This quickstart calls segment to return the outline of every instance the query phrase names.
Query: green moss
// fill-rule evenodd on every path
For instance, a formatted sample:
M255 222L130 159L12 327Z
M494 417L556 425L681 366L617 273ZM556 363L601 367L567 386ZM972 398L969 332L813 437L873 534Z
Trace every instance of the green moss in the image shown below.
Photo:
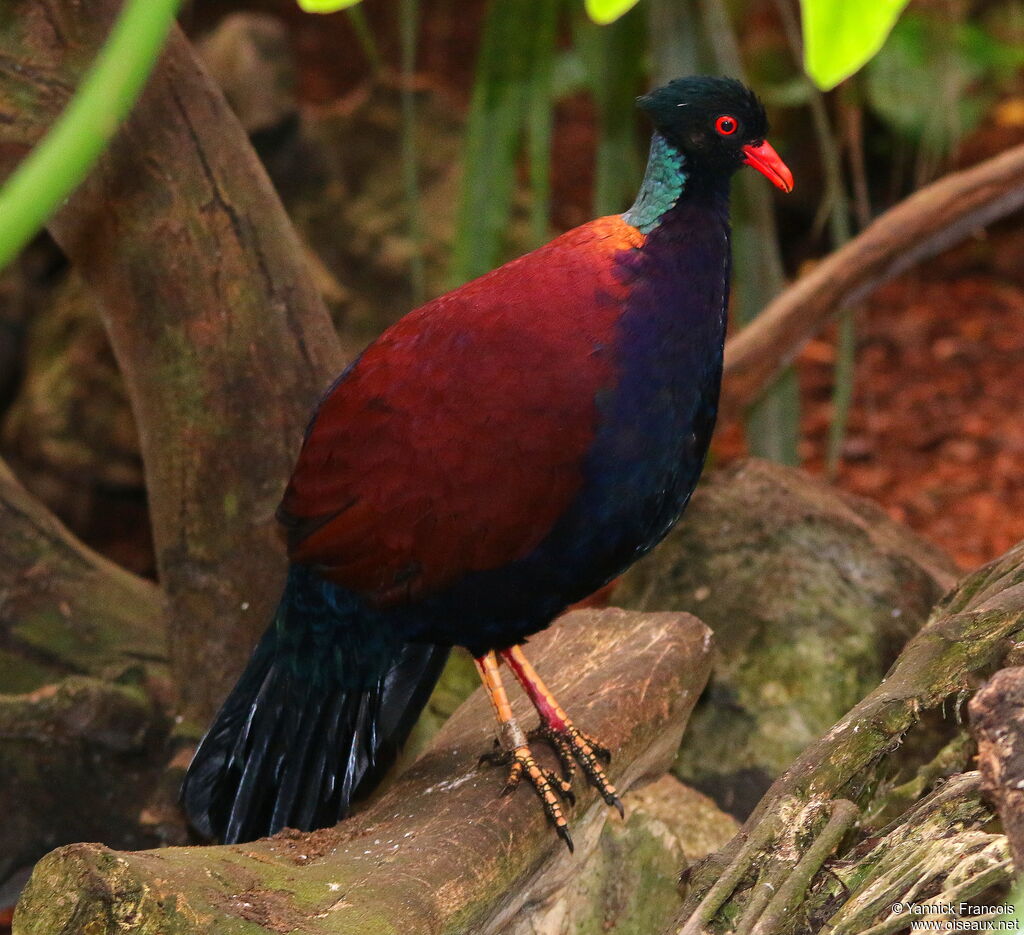
M57 610L57 608L39 610L30 616L21 617L12 627L11 631L14 636L27 645L59 658L74 659L84 651L88 655L93 647L87 636L80 630L71 625L71 621Z
M50 666L30 660L8 651L0 650L0 693L19 694L30 692L46 684L52 683L62 677L64 673L54 666Z
M700 616L715 632L718 651L712 684L692 719L675 768L678 776L706 790L736 815L747 814L776 776L881 680L903 642L924 618L944 586L930 572L944 563L903 529L792 469L752 460L707 479L698 491L685 519L662 545L628 573L614 600L628 607L645 610L685 609Z

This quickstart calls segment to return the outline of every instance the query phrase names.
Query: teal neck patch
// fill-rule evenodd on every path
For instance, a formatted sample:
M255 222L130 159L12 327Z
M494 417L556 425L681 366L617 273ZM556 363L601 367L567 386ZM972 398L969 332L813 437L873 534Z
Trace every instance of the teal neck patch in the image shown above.
M650 153L643 182L634 204L622 216L625 221L645 234L649 233L658 226L662 218L678 201L683 191L688 175L683 169L685 160L683 154L670 145L658 132L652 138Z

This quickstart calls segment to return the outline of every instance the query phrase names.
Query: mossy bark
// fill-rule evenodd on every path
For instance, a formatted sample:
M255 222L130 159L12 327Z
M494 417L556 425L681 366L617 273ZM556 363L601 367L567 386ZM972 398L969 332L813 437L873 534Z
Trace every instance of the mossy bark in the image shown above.
M711 799L678 781L672 774L627 794L623 800L626 811L626 821L607 821L594 850L580 865L570 884L514 919L502 935L617 935L652 935L663 930L678 913L679 897L676 880L680 865L700 859L724 845L738 829L735 819L720 810Z
M969 690L976 680L1000 665L1024 634L1024 543L966 578L939 603L920 632L910 640L880 684L815 743L809 746L771 787L735 839L718 854L705 861L689 875L689 896L680 921L682 935L695 935L702 930L729 931L744 917L756 894L756 880L775 873L783 881L820 832L822 819L839 795L870 806L876 796L885 797L884 765L895 757L903 739L926 712ZM971 839L964 850L950 850L929 878L928 896L936 895L951 876L953 892L977 894L1005 885L1011 872L1005 836L984 839L974 862L957 871L963 856L976 854ZM875 919L878 935L901 928L896 922ZM968 831L981 831L990 814L983 809ZM890 905L901 897L902 877L889 888ZM788 907L792 927L803 898L803 894ZM915 815L916 804L894 824L907 824ZM950 836L957 828L951 823L932 838Z
M832 862L800 914L827 935L860 935L881 930L898 931L910 926L911 907L939 903L955 904L994 890L1004 892L1012 876L1005 836L986 829L993 815L982 795L980 774L968 771L943 784L876 837L860 843L841 860ZM893 907L899 903L905 908L893 912ZM956 913L942 913L939 917L948 917Z
M7 693L27 692L74 673L118 679L133 669L166 686L163 598L156 586L119 568L82 544L37 500L29 494L0 461L0 650L0 691Z
M122 842L125 847L153 846L162 840L156 825L139 818L148 806L165 763L161 753L167 733L167 718L138 685L120 684L83 676L74 676L27 695L0 695L0 801L7 805L0 827L0 880L61 843L97 839Z
M243 845L119 853L95 844L62 848L40 862L16 912L17 935L119 932L129 928L140 935L292 932L370 935L374 933L496 933L565 886L595 847L606 822L619 820L593 792L578 783L579 800L570 813L576 853L570 854L549 827L529 787L502 799L503 771L477 765L480 754L490 749L494 728L489 703L481 690L459 708L413 767L367 809L335 827L305 835L287 831L272 838ZM530 643L536 665L577 722L607 743L613 752L610 777L623 792L665 773L710 667L711 634L697 619L682 614L638 614L608 610L575 612ZM526 721L533 720L527 702L518 694L513 708Z

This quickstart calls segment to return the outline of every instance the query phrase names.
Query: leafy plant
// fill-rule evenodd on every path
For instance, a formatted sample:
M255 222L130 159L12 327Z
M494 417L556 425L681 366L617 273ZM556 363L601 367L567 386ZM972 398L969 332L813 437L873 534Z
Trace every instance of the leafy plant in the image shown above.
M512 206L516 164L527 130L530 134L531 176L535 197L534 233L546 232L549 195L551 92L555 50L554 39L560 0L537 0L531 7L528 29L520 5L494 0L489 5L478 62L466 133L462 191L453 264L453 280L461 282L490 270L502 261L505 235Z
M857 71L879 51L909 0L801 0L805 71L822 90L829 90Z
M979 123L994 100L998 84L1024 65L1024 46L1002 41L976 22L953 22L921 12L911 11L898 23L885 47L865 70L867 100L872 110L900 135L940 156L948 154L962 137Z
M576 46L586 67L587 83L597 111L597 140L593 197L593 213L600 216L626 209L642 174L641 154L638 148L637 121L635 98L643 89L645 32L643 18L636 12L606 26L597 26L582 17L576 19L574 34Z
M323 14L336 12L354 6L362 0L297 0L298 6L306 12Z
M588 15L593 22L599 25L606 25L618 19L630 10L637 4L638 0L585 0L585 8Z

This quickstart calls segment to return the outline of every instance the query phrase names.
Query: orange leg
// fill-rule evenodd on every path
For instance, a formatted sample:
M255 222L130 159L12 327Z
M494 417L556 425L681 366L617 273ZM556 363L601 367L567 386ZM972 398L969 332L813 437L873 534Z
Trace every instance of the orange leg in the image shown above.
M610 752L591 737L580 731L570 720L518 646L501 651L501 657L509 666L535 706L541 719L541 726L529 736L541 736L553 746L563 765L563 781L571 782L577 760L591 784L599 790L605 802L614 807L623 815L624 811L615 788L608 780L599 760L610 761Z
M493 651L474 659L499 724L499 740L503 752L496 755L486 755L480 759L504 764L511 763L511 771L501 795L510 794L518 787L523 778L527 778L540 798L546 815L570 850L574 849L559 799L559 793L571 801L571 784L539 766L534 759L525 734L514 717L500 675L498 658Z

